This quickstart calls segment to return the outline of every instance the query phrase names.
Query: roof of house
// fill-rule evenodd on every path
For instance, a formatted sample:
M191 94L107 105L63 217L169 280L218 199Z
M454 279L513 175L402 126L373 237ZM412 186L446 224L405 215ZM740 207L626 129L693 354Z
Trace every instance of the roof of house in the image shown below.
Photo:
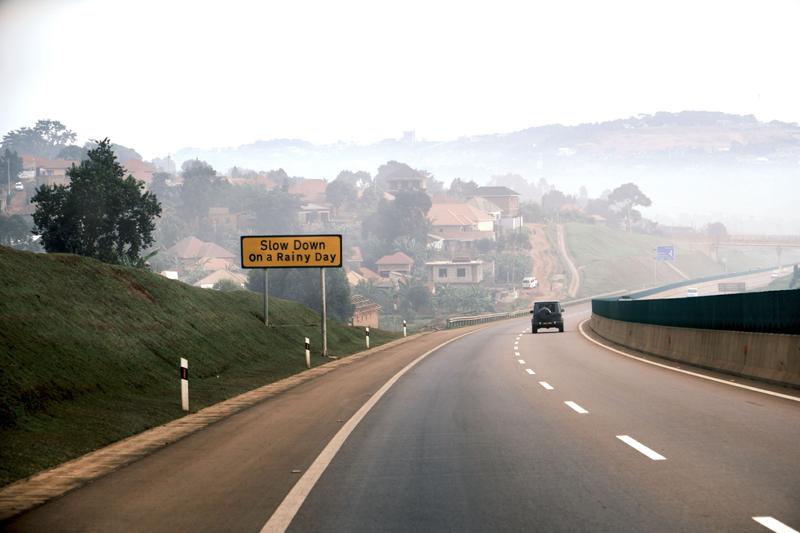
M23 164L23 169L30 170L39 168L56 169L69 169L73 164L78 165L81 161L60 159L50 159L24 154L21 157Z
M235 258L236 255L226 250L217 244L200 240L193 236L190 236L183 239L171 247L167 249L167 253L182 259L209 258Z
M452 203L448 204L433 204L428 212L427 217L433 226L459 226L476 225L480 222L487 221L493 221L494 219L491 215L471 205L464 203Z
M376 261L377 265L414 265L414 260L407 255L398 251L394 253L382 257Z
M212 258L208 257L200 258L199 262L202 266L202 269L207 272L211 272L223 269L227 269L234 265L231 260L227 258L217 257Z
M122 164L125 169L127 174L133 175L137 179L149 183L152 179L155 168L152 164L138 159L129 159Z
M456 259L452 260L444 260L430 261L425 263L426 266L430 266L434 267L439 266L470 265L476 265L483 264L483 261L479 260L461 259Z
M210 285L212 286L218 282L224 280L229 280L242 286L247 280L246 276L226 270L217 270L195 283L194 286L201 287Z
M475 197L471 198L467 201L467 204L472 206L485 212L490 214L497 213L502 213L502 208L493 202L485 198L480 196Z
M356 294L351 297L351 303L354 305L356 313L362 313L372 311L380 311L381 307L380 305L365 297L361 295Z
M456 229L454 230L445 230L437 235L445 241L459 241L464 242L481 240L484 239L495 240L495 234L491 231L461 231Z
M307 202L319 202L324 199L327 183L322 179L300 179L289 185L288 193L298 195Z
M375 280L382 279L380 275L370 269L366 267L361 267L355 270L355 271L366 279L369 280Z
M490 197L518 196L520 196L520 194L507 187L503 186L483 186L476 189L475 193L477 196Z

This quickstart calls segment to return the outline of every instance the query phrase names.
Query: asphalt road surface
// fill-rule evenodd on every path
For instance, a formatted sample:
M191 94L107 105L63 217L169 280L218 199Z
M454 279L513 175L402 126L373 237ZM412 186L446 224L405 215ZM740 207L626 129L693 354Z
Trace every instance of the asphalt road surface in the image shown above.
M588 342L575 331L579 319L589 316L586 305L568 310L566 332L531 335L527 319L500 322L454 341L429 355L401 377L355 428L299 508L289 531L373 532L378 531L769 531L753 517L768 517L800 530L800 403L696 378L623 357ZM298 479L347 419L391 376L419 354L467 330L434 333L382 355L345 367L227 419L114 473L2 525L10 531L259 531Z

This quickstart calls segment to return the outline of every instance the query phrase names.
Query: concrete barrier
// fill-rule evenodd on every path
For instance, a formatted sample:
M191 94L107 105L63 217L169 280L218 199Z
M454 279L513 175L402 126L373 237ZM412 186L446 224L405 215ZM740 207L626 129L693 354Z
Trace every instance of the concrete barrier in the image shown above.
M649 354L711 370L796 388L800 388L800 335L730 331L663 326L614 320L593 314L589 324L592 330L602 338L626 347Z

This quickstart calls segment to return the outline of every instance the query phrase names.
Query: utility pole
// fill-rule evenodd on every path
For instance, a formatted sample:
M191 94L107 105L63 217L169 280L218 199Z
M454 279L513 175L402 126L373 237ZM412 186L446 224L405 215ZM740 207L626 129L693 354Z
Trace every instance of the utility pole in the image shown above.
M325 268L320 268L322 313L321 318L322 344L322 357L328 357L327 338L327 320L326 297L326 291Z

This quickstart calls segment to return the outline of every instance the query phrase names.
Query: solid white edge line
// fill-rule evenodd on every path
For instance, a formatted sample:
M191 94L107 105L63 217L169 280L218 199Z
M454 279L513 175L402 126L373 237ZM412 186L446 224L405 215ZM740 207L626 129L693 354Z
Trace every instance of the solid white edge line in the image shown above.
M547 382L545 381L540 381L539 384L544 388L547 390L554 390L554 387Z
M755 387L728 381L710 376L697 373L652 361L626 353L597 341L586 334L582 326L591 319L587 319L579 324L579 332L589 341L608 350L624 356L633 359L652 365L689 375L727 385L752 391L761 393L772 396L790 400L800 402L800 397L793 396L766 390Z
M798 533L798 531L786 525L774 518L770 516L759 516L757 517L752 517L754 521L758 522L758 523L766 528L771 530L777 533Z
M527 370L526 368L526 372L531 375L535 375L535 373L532 369L528 368Z
M565 404L576 412L580 414L586 414L589 412L588 411L573 401L564 401Z
M658 453L634 439L627 435L617 435L616 437L620 440L641 453L646 456L652 460L666 460L666 457Z
M426 352L412 361L394 375L376 392L365 403L341 428L328 443L293 487L266 523L261 529L261 533L282 533L287 529L306 498L348 437L371 409L382 397L404 374L430 354L453 342L480 330L474 330L450 339Z

